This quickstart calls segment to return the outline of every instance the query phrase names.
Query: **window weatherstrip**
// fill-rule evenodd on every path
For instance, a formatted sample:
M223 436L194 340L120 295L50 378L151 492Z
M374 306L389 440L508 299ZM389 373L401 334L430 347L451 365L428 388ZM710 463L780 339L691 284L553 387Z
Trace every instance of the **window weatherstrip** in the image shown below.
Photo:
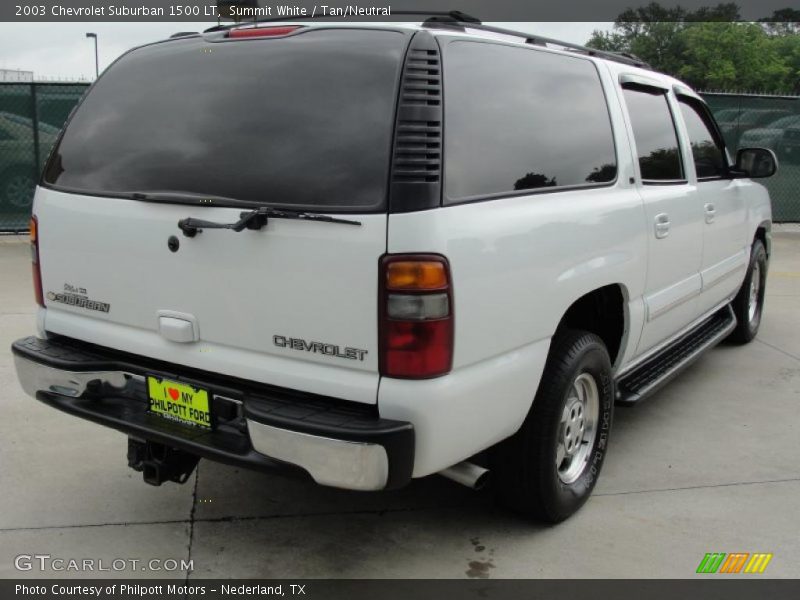
M669 85L658 80L637 74L629 73L622 73L619 77L620 84L624 87L634 86L650 88L658 92L665 94L669 92Z

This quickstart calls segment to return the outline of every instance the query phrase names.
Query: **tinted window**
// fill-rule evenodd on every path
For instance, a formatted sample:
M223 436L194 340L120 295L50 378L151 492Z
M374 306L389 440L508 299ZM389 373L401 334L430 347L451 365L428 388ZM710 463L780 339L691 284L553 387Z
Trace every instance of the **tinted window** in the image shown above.
M136 191L186 192L224 196L254 202L351 210L379 207L385 200L399 70L407 39L403 34L388 31L322 30L282 38L211 43L195 38L167 42L138 49L125 56L100 78L72 119L45 175L45 181L63 188L109 194Z
M690 143L696 172L698 178L718 177L726 174L726 164L724 156L724 150L720 147L710 129L703 114L692 104L681 99L679 103L684 122L687 128Z
M616 178L616 160L609 115L598 74L593 64L586 60L539 51L485 43L455 42L448 46L444 57L445 75L445 143L446 195L451 201L471 197L552 187L583 185L610 182Z
M623 93L632 124L642 178L646 181L682 180L684 178L676 131L665 93L652 92L641 89L625 89Z

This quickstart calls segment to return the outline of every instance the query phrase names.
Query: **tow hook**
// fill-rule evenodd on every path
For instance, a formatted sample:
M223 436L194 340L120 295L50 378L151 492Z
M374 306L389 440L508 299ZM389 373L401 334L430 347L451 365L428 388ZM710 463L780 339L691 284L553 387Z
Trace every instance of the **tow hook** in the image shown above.
M132 469L143 474L144 481L150 485L159 486L166 481L170 481L182 484L186 482L194 470L199 460L198 456L158 443L140 440L129 436L127 454L128 464Z

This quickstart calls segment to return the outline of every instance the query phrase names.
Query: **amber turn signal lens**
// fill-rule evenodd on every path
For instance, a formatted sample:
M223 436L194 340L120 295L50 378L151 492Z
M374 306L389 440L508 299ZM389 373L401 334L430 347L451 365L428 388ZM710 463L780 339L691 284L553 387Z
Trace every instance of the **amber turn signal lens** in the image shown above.
M33 216L30 221L30 242L32 263L33 283L36 301L38 305L45 307L41 273L41 267L39 259L38 224L37 216Z
M386 284L388 290L436 290L446 288L448 284L446 269L444 263L433 261L398 261L389 263L386 274L387 279Z

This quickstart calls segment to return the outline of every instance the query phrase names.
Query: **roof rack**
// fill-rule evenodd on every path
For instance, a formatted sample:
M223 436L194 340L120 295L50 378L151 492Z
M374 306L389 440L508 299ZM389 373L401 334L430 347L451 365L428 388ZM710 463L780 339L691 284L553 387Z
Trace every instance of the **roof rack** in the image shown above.
M423 22L423 26L431 28L450 27L468 28L498 34L524 38L526 43L543 46L556 45L572 51L629 65L649 69L653 69L649 64L631 53L627 53L599 50L578 44L510 29L483 24L479 19L456 11L440 15L436 15ZM459 17L468 17L469 20L464 20Z
M426 22L432 22L474 24L481 24L480 20L476 18L459 11L426 11L404 10L393 10L391 14L394 16L417 16L428 17ZM220 24L205 30L205 32L211 32L225 30L243 25L273 22L309 20L320 20L338 17L327 15L316 14L314 15L307 15L289 16L247 19L242 21L228 24Z
M423 21L423 26L429 28L435 28L458 27L462 29L467 28L504 35L523 38L526 43L543 46L552 44L572 51L629 65L649 69L653 69L650 65L633 54L599 50L582 45L514 30L487 25L477 18L460 11L427 11L399 10L391 12L393 16L423 16L428 18ZM256 23L321 19L330 18L329 16L315 15L304 15L300 16L273 17L260 19L248 20L243 23ZM242 22L223 25L218 25L204 31L209 32L225 30L242 25Z

